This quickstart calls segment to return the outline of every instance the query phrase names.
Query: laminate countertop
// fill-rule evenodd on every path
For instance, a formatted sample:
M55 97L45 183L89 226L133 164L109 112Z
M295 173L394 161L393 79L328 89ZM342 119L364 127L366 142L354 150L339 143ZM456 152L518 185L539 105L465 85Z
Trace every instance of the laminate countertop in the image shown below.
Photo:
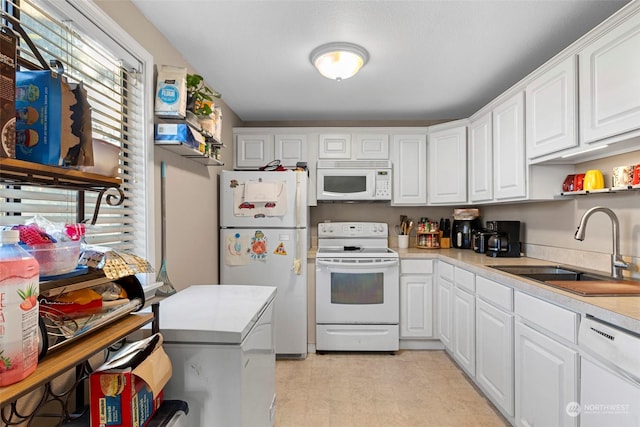
M444 261L523 292L579 313L584 316L589 315L636 333L640 335L640 296L582 296L534 281L497 270L491 266L548 265L556 265L560 263L527 257L513 258L496 258L476 253L472 250L456 249L425 249L411 248L405 249L391 248L397 251L401 259L431 259ZM566 264L560 264L601 275L606 274L600 271L590 270L581 266L573 266ZM316 247L308 250L308 259L316 259Z

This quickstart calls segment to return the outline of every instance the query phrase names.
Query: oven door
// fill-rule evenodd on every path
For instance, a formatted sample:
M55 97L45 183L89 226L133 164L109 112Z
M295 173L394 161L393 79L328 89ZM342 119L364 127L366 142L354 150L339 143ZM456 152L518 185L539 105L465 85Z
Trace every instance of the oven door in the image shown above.
M317 258L316 263L316 323L321 324L399 324L399 260L394 258L385 259L377 258L337 258L327 259Z

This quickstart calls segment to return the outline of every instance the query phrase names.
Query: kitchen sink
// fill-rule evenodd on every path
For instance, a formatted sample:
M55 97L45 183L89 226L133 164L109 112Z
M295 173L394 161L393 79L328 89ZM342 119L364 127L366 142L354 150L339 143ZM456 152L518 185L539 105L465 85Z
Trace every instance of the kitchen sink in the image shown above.
M494 268L501 271L541 282L558 281L601 281L612 280L609 277L591 274L580 271L559 266L552 266L534 265L532 266L491 266Z
M640 296L640 281L635 280L615 279L611 277L582 271L578 269L574 269L570 267L547 265L507 266L498 265L490 267L500 271L540 282L548 286L557 288L582 296Z

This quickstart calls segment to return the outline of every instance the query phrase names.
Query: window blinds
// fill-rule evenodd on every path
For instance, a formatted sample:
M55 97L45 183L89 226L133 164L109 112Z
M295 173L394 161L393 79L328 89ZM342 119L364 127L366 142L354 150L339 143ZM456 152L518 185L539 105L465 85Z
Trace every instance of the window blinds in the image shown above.
M86 243L109 246L121 250L136 249L136 240L144 241L144 190L145 186L144 123L143 64L117 42L99 43L97 39L105 40L105 31L86 19L80 24L81 8L73 8L73 2L54 2L31 0L2 0L3 11L2 25L11 29L20 24L45 60L55 59L62 63L66 77L71 82L81 82L86 90L91 108L93 138L101 139L120 148L118 177L122 180L121 188L126 198L120 206L109 206L103 197L96 226L87 226ZM0 185L0 225L21 223L35 215L41 215L52 221L71 223L75 222L78 201L77 192L33 186ZM18 54L20 70L41 67L37 55L15 30L18 37ZM90 221L97 199L97 192L86 191L84 200L86 217ZM63 3L74 12L66 15L59 6ZM93 38L87 33L92 33L98 37Z

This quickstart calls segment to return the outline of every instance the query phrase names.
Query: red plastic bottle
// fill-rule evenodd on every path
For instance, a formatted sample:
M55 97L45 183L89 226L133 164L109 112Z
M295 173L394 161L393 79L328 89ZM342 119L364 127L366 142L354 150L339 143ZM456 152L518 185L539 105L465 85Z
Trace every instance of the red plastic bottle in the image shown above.
M37 297L39 292L39 266L37 261L27 252L18 245L20 233L16 230L0 230L0 386L4 386L19 382L35 371L38 360L38 322L39 310Z

